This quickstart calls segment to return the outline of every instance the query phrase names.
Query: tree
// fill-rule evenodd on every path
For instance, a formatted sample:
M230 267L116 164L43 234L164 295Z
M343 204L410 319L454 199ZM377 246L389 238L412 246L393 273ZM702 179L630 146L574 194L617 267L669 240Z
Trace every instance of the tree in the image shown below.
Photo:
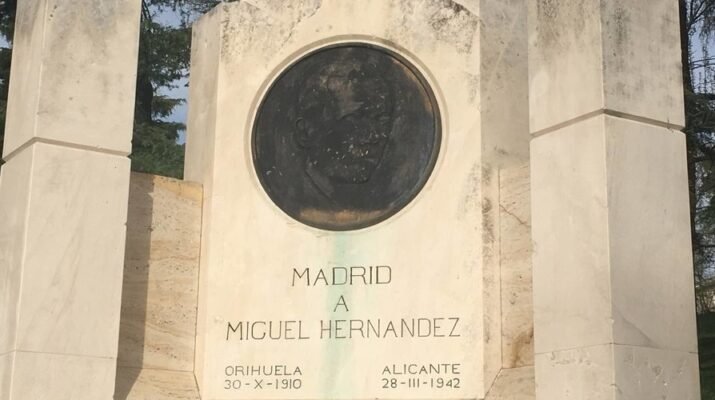
M190 24L199 15L204 13L217 4L219 0L143 0L142 5L141 27L133 140L132 167L135 171L147 172L180 178L183 174L184 147L176 143L180 131L185 128L182 123L169 122L165 120L183 100L160 94L162 90L175 87L180 80L188 76L190 57ZM171 12L174 18L173 23L160 22L160 17Z
M715 62L715 58L709 54L715 37L715 0L679 0L680 6L684 94L686 109L686 126L685 131L688 150L688 155L692 240L695 268L695 276L696 286L700 287L715 275L713 264L715 260L715 145ZM703 293L698 293L698 309L701 313L708 310L709 304Z
M699 313L699 343L701 374L702 398L706 400L715 400L715 315L712 302L711 282L715 275L714 263L715 258L715 58L710 54L715 40L715 0L679 0L685 108L686 114L686 126L684 130L686 136L690 195L691 227L695 274L697 308Z
M183 174L184 147L176 143L179 133L184 127L183 123L170 122L165 119L185 100L161 94L174 87L188 76L190 56L190 26L194 19L218 4L220 0L142 0L139 55L133 135L132 170L181 178ZM11 49L0 47L0 152L2 148L11 56ZM0 0L0 35L11 43L17 0Z

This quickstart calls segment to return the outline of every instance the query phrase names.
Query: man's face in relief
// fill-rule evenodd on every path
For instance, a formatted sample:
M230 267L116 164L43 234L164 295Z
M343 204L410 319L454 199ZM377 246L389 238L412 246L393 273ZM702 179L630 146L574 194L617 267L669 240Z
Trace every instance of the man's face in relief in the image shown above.
M379 75L374 67L368 64L357 63L346 68L334 69L328 68L307 79L305 88L300 92L295 137L297 144L305 153L308 170L321 175L334 183L351 184L360 184L369 181L383 157L393 126L393 94L388 83Z

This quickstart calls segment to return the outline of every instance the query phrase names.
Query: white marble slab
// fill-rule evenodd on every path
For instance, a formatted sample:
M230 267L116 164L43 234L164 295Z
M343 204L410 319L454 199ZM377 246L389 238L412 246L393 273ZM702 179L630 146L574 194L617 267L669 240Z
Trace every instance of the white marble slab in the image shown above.
M535 387L534 368L533 367L525 367L510 369L505 369L501 371L494 385L486 396L486 400L531 400L535 399Z
M611 282L610 278L608 226L608 198L606 158L605 117L596 117L534 139L531 145L532 164L531 169L532 204L534 319L536 339L535 350L536 354L608 343L613 341Z
M0 180L0 216L5 223L0 226L0 327L0 354L5 354L15 349L17 333L17 317L22 277L22 267L25 244L25 240L28 199L30 195L33 155L28 151L18 156L2 166Z
M530 7L530 82L531 132L538 132L576 118L606 109L677 126L684 126L684 112L680 45L678 3L668 0L649 1L646 8L616 0L540 0L528 2Z
M614 343L696 353L698 349L696 328L695 301L690 233L689 196L685 136L680 132L619 118L607 117L605 121L608 177L608 209L610 276L613 300L613 336Z
M597 400L653 399L674 400L700 400L697 354L634 346L602 345L571 350L567 350L537 355L536 383L539 396L545 398L571 400L587 398Z
M691 352L697 351L691 255L689 245L687 176L684 139L681 133L654 126L602 115L538 138L532 142L532 155L541 161L533 167L533 187L547 187L551 189L535 191L533 209L535 246L534 262L541 267L534 277L535 303L535 321L540 330L536 345L537 353L609 343L615 343Z
M191 90L186 176L204 183L204 201L196 374L204 399L407 398L482 398L501 367L500 317L494 306L501 302L497 284L499 276L483 269L483 202L488 184L483 179L480 102L487 91L482 89L479 2L401 1L322 2L293 0L240 2L223 5L199 21L194 30L194 68L201 73ZM253 116L264 92L278 73L297 58L320 46L348 42L370 43L392 49L408 59L423 73L435 90L443 119L443 143L437 165L425 188L412 203L394 217L378 225L355 232L329 232L309 228L287 217L272 203L259 184L251 163L250 136ZM352 339L321 336L320 323L355 320L354 324L382 321L383 327L391 321L410 323L423 317L451 331L421 338L402 333L403 337L365 338L357 327ZM323 286L292 285L293 268L318 273L320 269L390 266L392 281L385 285ZM276 340L240 339L237 326L246 327L252 321L292 321L291 332ZM247 367L277 367L294 375L279 378L301 383L299 390L256 390L254 379L275 383L275 376L268 373L244 374ZM437 363L448 364L448 372L426 374L418 387L411 387L403 370ZM337 305L343 295L348 309ZM507 42L494 42L489 45L505 46Z
M118 367L115 393L113 399L116 400L200 400L195 378L192 372L151 369L139 369L127 367Z
M12 367L14 352L7 352L9 353L0 354L0 398L6 399L10 399L10 394L12 378Z
M16 400L73 400L77 399L108 400L112 399L116 364L114 359L93 357L65 355L44 353L14 352L14 358L11 388L9 399Z
M134 107L140 2L132 0L105 1L75 0L70 8L58 0L28 0L17 10L13 68L10 81L10 92L22 93L23 101L9 101L7 113L7 133L3 153L8 155L33 138L61 142L129 155L131 151L131 136Z
M116 357L123 258L129 171L129 160L124 157L37 143L28 150L32 152L31 188L27 206L30 211L25 221L24 254L22 258L22 278L17 316L17 337L15 349L25 351L94 356L112 358Z

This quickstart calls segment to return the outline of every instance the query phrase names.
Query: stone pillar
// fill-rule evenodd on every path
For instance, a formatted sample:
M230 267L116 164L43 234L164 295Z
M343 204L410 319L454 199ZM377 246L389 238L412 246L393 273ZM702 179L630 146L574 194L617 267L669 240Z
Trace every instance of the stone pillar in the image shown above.
M536 370L537 400L563 399L650 399L699 400L696 330L689 217L685 139L680 130L684 124L678 12L678 1L656 0L646 3L611 0L538 0L530 3L530 76L532 195Z
M132 127L138 44L140 0L23 0L18 4L4 153L0 190L0 299L0 398L13 400L62 399L112 399L116 364L129 176Z

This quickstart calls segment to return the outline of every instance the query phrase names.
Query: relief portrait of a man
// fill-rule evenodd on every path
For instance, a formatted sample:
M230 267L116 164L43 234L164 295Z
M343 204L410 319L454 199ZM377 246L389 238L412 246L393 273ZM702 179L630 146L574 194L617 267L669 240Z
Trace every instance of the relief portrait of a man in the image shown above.
M412 200L425 183L435 163L440 141L439 114L432 92L415 69L393 54L371 46L357 44L333 47L315 52L292 65L273 83L259 109L253 132L253 159L260 182L274 203L289 216L307 225L326 230L350 230L364 228L389 218Z
M393 125L394 95L386 76L381 75L374 64L354 62L352 63L330 64L318 69L303 82L298 92L296 129L294 138L298 147L304 151L306 172L316 186L330 199L334 192L334 184L362 184L369 181L383 158Z

